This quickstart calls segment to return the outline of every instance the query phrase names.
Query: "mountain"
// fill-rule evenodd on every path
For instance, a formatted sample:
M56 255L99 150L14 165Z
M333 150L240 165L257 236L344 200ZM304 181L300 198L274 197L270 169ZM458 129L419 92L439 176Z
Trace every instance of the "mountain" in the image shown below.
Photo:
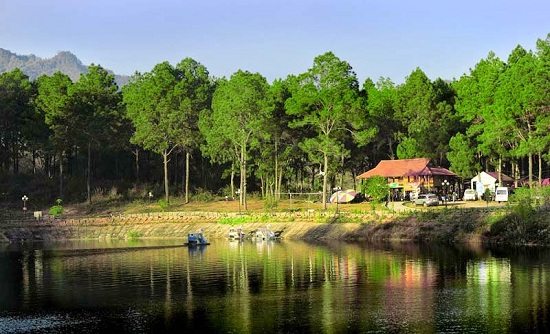
M33 80L42 74L51 75L57 71L64 73L70 77L73 81L77 81L82 73L87 73L87 66L83 64L75 55L67 51L58 52L53 58L41 58L34 55L18 55L8 50L0 48L0 73L10 71L18 67ZM115 80L120 87L126 84L129 80L129 76L115 74Z

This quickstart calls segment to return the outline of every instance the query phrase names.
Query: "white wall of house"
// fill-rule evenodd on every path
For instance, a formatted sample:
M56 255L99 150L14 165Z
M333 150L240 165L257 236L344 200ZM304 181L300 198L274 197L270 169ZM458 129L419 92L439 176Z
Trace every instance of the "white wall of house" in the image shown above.
M498 183L498 180L493 177L485 172L481 172L473 178L471 180L471 188L475 190L478 194L478 196L482 196L486 189L489 189L494 192L496 188L496 184Z

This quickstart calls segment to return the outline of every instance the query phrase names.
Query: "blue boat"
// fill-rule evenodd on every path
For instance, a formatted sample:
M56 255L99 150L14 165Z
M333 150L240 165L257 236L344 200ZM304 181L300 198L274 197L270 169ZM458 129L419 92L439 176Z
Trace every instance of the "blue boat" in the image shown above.
M203 234L202 231L194 233L189 233L188 236L188 242L184 244L188 246L208 245L210 244L207 239Z

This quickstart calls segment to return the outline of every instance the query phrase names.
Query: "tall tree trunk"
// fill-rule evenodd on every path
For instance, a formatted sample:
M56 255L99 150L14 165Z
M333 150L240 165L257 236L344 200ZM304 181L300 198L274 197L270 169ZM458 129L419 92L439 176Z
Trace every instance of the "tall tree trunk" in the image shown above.
M230 184L231 198L235 198L234 181L235 172L234 167L234 163L232 163L231 168L231 177Z
M243 187L242 191L243 195L243 205L245 212L247 209L247 202L246 198L247 188L247 166L246 147L246 143L242 145L243 157Z
M243 185L243 162L244 158L243 155L243 151L241 147L240 158L240 162L239 166L240 168L240 182L238 192L239 190L239 199L240 205L243 205L243 190L244 192Z
M300 173L300 192L303 192L304 190L304 176L305 172L303 167L299 169Z
M173 184L176 190L178 189L178 179L179 161L179 156L178 152L175 152L174 157L173 170L171 174L173 174ZM182 184L184 184L184 180L182 178Z
M353 188L356 192L357 191L357 187L355 186L357 186L356 181L356 174L355 169L352 168L352 172L353 184Z
M345 158L343 153L342 152L341 159L341 167L342 169L340 177L340 182L339 186L342 187L343 184L345 171L344 166L344 160Z
M34 148L32 151L32 161L33 171L33 175L37 174L36 173L36 151Z
M87 162L87 200L88 204L92 204L91 191L91 141L89 141L88 144L87 153L88 157Z
M275 187L275 197L278 201L280 194L279 196L278 181L278 143L276 139L275 142L275 164L274 169Z
M538 154L538 185L541 186L542 184L542 156L541 158L542 153L540 151Z
M502 157L503 156L499 155L498 162L498 186L502 186Z
M164 178L164 182L165 198L166 202L169 202L169 184L168 165L168 150L164 150L163 153L163 158Z
M266 195L265 197L265 192L264 179L263 175L264 174L260 175L261 194L261 198L264 199L265 199Z
M136 148L133 153L135 157L135 173L136 183L139 183L140 178L139 171L139 148Z
M328 167L328 157L326 153L324 153L324 166L323 185L323 192L322 197L323 205L323 209L326 210L327 206L326 200L327 190L327 180L328 175L327 171Z
M78 159L78 146L75 146L75 174L78 174L78 166L79 168Z
M316 176L315 170L316 172L315 166L312 166L312 170L311 185L311 192L313 192L315 187L315 174Z
M281 194L282 185L283 175L282 171L283 171L282 167L279 167L278 180L275 180L275 181L277 184L277 192L279 193L278 198L279 200L281 196L280 192Z
M394 160L395 158L394 152L393 149L393 142L391 137L392 136L388 137L388 141L389 155L390 160Z
M186 152L186 157L185 166L186 164L185 171L185 202L186 204L189 203L189 182L190 158L190 154L187 150Z
M512 161L512 176L514 180L514 187L517 188L518 186L519 173L518 172L518 164L516 161Z
M533 159L531 151L528 155L528 173L529 183L529 187L532 187L533 177Z
M59 198L62 199L63 197L63 159L64 151L61 151L59 158ZM55 164L55 161L54 162Z

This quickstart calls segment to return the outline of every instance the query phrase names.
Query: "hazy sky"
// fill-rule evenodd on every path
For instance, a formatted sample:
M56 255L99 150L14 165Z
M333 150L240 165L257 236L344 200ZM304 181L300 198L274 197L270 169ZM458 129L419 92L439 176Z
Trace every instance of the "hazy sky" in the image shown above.
M434 1L358 0L327 1L249 0L228 1L122 0L0 0L0 47L22 54L34 54L41 57L51 57L58 51L67 50L76 54L85 64L98 63L120 74L131 74L135 71L148 71L156 64L165 60L175 63L189 55L205 65L213 76L227 76L239 69L260 72L270 80L305 71L312 63L314 57L329 50L352 65L361 83L367 77L388 76L399 83L418 65L433 79L437 77L448 79L460 76L491 50L504 60L517 43L534 50L536 38L544 38L550 31L550 0L525 1L491 0Z

